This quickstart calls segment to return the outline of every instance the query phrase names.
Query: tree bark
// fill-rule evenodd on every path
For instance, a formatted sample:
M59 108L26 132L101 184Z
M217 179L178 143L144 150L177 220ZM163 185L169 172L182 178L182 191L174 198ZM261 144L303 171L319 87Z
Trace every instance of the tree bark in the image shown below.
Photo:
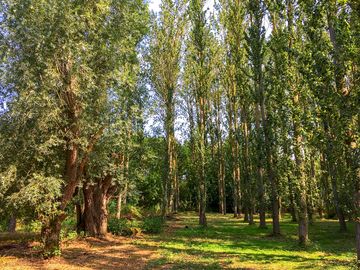
M355 216L356 235L356 241L357 259L357 264L359 268L360 266L360 213L360 184L358 181L357 186L357 190L354 197L355 197L355 211L356 217ZM358 169L358 178L360 178L360 169Z
M61 222L63 221L64 217L60 216L56 216L56 217L50 220L49 223L42 227L42 229L41 234L44 247L43 257L47 258L55 256L60 255L60 242Z
M165 169L165 173L163 181L163 191L162 214L165 217L170 211L171 213L173 209L174 193L174 185L176 174L174 166L175 137L174 134L174 109L173 90L168 90L168 97L166 103L166 119L165 123L166 139L166 146Z
M293 184L289 175L288 176L288 185L289 191L290 209L290 213L292 218L291 220L292 222L296 222L298 221L296 211L297 213L296 208L294 195Z
M122 197L123 193L121 190L118 195L117 202L117 207L116 218L119 219L121 218L122 202L123 198Z
M15 233L16 229L17 220L15 215L16 214L12 213L9 219L8 223L8 227L7 229L9 233Z
M198 124L199 138L199 167L198 165L199 173L199 194L200 198L199 203L199 224L203 226L207 226L206 213L206 181L205 176L206 178L205 171L205 143L206 139L205 130L206 120L205 101L204 97L200 96L198 102L198 116L199 120Z
M108 214L107 205L110 197L113 191L111 187L112 181L112 176L108 175L101 179L97 179L96 183L92 185L90 182L87 182L83 189L84 193L84 197L85 207L84 211L85 227L85 231L87 235L95 237L103 237L107 235Z
M260 110L258 105L256 106L255 119L255 123L257 143L257 169L256 173L257 177L258 192L259 208L259 216L260 222L259 227L262 228L267 228L266 223L266 213L265 196L264 179L263 174L264 172L262 154L262 137L260 129Z
M215 108L216 116L216 130L217 150L217 154L218 176L218 183L219 205L219 212L224 215L226 214L226 207L225 184L225 167L224 160L223 145L221 127L221 110L220 106L221 102L220 95L221 94L217 93L214 104Z

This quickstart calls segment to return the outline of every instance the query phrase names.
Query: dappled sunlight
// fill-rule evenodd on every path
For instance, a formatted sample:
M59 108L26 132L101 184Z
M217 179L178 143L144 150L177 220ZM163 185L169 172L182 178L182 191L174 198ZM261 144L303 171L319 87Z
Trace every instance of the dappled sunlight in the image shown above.
M136 243L144 248L156 248L162 256L156 263L171 263L177 265L174 269L192 269L190 264L184 264L183 260L199 262L203 261L209 269L217 269L218 265L223 268L252 269L262 269L266 264L266 269L304 269L331 268L336 265L336 269L347 269L354 259L352 239L352 233L344 234L337 234L334 241L322 241L337 230L336 222L330 221L319 221L309 228L312 241L306 248L299 247L297 240L297 224L291 222L286 216L281 223L282 234L280 237L270 237L271 225L264 231L255 226L250 226L234 218L213 214L208 214L208 228L202 228L197 225L197 217L193 214L186 213L179 216L181 227L171 235L163 234Z

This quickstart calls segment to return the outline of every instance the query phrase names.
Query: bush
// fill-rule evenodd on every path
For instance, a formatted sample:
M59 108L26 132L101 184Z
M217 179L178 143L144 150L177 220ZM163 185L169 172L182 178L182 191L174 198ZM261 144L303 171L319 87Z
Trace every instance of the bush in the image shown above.
M159 216L161 213L161 208L159 204L153 206L143 210L143 216Z
M128 204L123 207L122 212L121 214L128 219L138 219L142 218L142 216L141 209L139 207L132 205Z
M63 240L67 240L65 241L77 239L78 237L78 235L76 231L69 231L62 229L60 233L60 238Z
M62 225L63 229L65 229L67 231L75 231L76 229L77 222L76 217L69 216L63 221Z
M150 233L158 233L162 232L164 226L164 222L165 223L163 218L159 216L154 216L152 217L148 217L144 218L142 227L145 232Z
M25 231L28 232L40 232L42 227L42 223L39 221L30 221L29 223L25 225Z
M141 229L137 221L131 221L125 218L118 219L114 218L108 221L108 230L112 233L116 235L129 236L135 236L141 234Z

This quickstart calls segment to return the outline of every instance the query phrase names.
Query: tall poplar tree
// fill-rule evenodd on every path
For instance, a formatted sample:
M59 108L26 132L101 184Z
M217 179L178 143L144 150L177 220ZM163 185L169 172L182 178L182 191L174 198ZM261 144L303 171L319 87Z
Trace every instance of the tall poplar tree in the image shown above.
M176 173L175 132L174 123L175 125L175 99L179 86L180 66L182 43L183 42L186 19L185 11L186 9L184 0L163 0L161 4L161 11L157 16L153 15L154 24L152 24L150 36L150 53L149 57L150 71L150 79L153 87L160 99L161 105L164 110L164 116L163 123L166 141L165 169L163 181L163 188L162 211L163 216L174 210L174 205L176 181Z

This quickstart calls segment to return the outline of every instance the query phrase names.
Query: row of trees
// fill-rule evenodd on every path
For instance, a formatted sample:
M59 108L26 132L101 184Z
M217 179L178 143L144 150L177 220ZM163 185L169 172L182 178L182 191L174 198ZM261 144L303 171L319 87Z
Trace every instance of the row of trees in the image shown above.
M299 241L303 246L308 240L308 224L313 221L316 211L322 218L324 213L338 217L341 232L346 230L346 217L356 221L358 256L360 227L359 220L359 86L359 4L355 1L297 1L293 0L275 1L258 0L253 1L222 0L217 2L212 12L205 8L206 2L201 0L179 1L163 0L160 14L152 29L150 48L150 67L151 81L165 108L164 124L167 146L163 192L163 214L177 210L171 205L176 205L177 179L173 146L175 98L182 109L181 114L187 116L188 130L184 145L190 149L186 171L182 171L189 183L196 183L198 189L193 198L197 203L200 225L206 225L207 193L217 187L219 192L215 196L221 213L226 213L227 185L232 193L230 200L234 216L239 217L243 213L250 224L254 223L254 213L259 213L261 227L266 227L266 210L271 209L273 235L280 235L280 208L284 207L291 212L293 220L299 222Z
M0 157L1 178L0 195L3 215L15 217L38 217L43 223L42 233L46 255L54 255L59 249L61 225L63 220L76 209L78 230L93 236L102 236L107 233L108 205L110 200L117 201L119 218L121 205L129 201L147 208L160 204L163 217L182 209L196 209L199 213L199 224L206 226L206 210L217 210L223 214L230 212L254 225L254 214L259 214L261 228L267 227L266 212L271 211L273 236L281 235L281 212L288 211L299 224L299 242L305 245L308 239L308 224L314 221L315 215L338 218L341 231L346 229L346 218L356 221L358 259L360 255L359 91L360 6L355 0L341 1L254 0L250 1L220 0L209 10L204 0L163 0L159 14L149 15L147 5L141 0L106 1L4 0L0 5L0 77L2 100L6 105L1 112L0 138L2 149ZM145 129L146 122L154 127L157 122L163 123L160 133ZM187 120L185 125L178 125L180 118Z

